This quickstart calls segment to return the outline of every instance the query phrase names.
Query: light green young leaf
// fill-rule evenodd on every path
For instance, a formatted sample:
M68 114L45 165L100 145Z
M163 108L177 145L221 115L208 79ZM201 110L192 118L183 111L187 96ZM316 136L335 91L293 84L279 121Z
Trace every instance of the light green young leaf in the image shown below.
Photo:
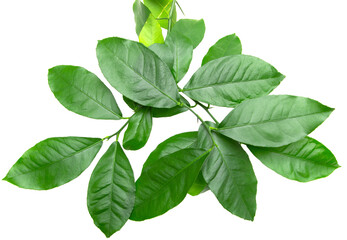
M181 133L173 136L167 139L158 145L156 149L151 153L144 164L143 169L145 169L152 163L154 163L160 159L166 156L174 153L183 149L191 148L194 147L197 137L197 132L184 132L186 133Z
M75 66L62 65L54 67L49 70L48 79L49 85L53 93L59 102L67 109L80 115L96 119L110 119L117 120L122 118L122 114L118 106L114 97L111 92L101 80L97 76L83 68Z
M227 107L233 107L245 100L260 97L269 94L273 89L277 87L284 78L284 76L280 73L271 65L255 57L243 55L234 55L217 59L208 63L200 68L192 77L183 90L185 94L195 100L204 102L213 105Z
M206 159L204 168L202 170L204 179L205 179L210 189L224 208L233 214L245 219L253 221L256 210L256 203L257 181L252 166L246 153L238 142L217 133L212 133L217 146L212 150Z
M135 42L119 38L108 38L103 40L99 41L97 48L97 56L99 61L99 65L105 77L110 83L114 87L122 94L128 98L145 106L161 108L171 108L177 106L179 99L179 95L175 81L168 67L157 55L140 43Z
M199 20L187 19L181 19L176 23L171 32L176 35L179 34L185 36L190 42L193 46L194 49L198 46L204 37L205 31L205 24L203 19Z
M5 180L19 187L28 189L41 190L48 190L62 185L78 177L90 164L102 146L102 139L96 138L72 137L57 137L55 138L49 138L40 142L25 152L22 156L13 166L3 180Z
M252 153L265 165L279 174L287 178L301 182L306 182L325 177L331 174L334 170L338 168L339 166L335 157L325 146L316 140L308 137L303 139L282 147L272 148L265 148L252 146L248 146Z
M180 34L176 32L169 32L167 37L164 43L168 46L172 53L174 58L174 62L172 71L175 79L177 83L183 78L188 71L190 64L192 60L193 52L193 47L191 44L190 40L183 35Z
M229 113L219 126L218 132L235 140L245 144L263 147L280 147L297 141L304 138L321 124L331 113L334 109L327 107L316 101L308 98L286 95L271 95L255 99L248 100L242 103Z
M156 43L164 43L164 39L160 25L156 19L154 18L152 14L150 14L146 22L139 35L139 42L144 44L144 45L148 47L149 46Z
M129 218L133 209L135 198L135 183L132 169L129 161L118 142L114 142L102 157L95 168L90 179L88 190L87 203L89 212L94 221L95 225L108 237L120 230Z
M128 150L137 150L143 147L147 142L149 138L151 132L152 126L152 117L151 108L147 107L142 107L130 118L128 127L124 134L123 143L123 147Z
M211 61L219 58L228 56L233 55L238 55L242 53L242 47L240 39L235 35L237 34L233 34L222 38L215 43L209 50L203 59L202 64L203 65Z
M166 29L168 28L168 20L172 4L172 0L144 0L144 3L149 9L152 13L155 19L162 19L158 21L161 26L162 27ZM177 18L177 12L175 7L173 14L173 23L175 23Z
M176 206L181 202L182 202L191 186L197 177L208 152L199 149L189 148L188 149L184 149L157 159L145 167L136 183L136 197L134 209L130 218L131 220L140 221L152 218L163 214Z

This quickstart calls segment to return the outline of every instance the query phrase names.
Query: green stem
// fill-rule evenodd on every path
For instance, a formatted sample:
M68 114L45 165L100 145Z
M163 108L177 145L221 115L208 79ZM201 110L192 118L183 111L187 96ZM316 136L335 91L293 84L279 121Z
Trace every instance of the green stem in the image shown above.
M218 146L217 145L214 140L211 129L210 128L202 118L190 107L185 104L182 105L186 108L196 116L200 121L208 132L208 133L210 136L214 146Z
M185 15L185 14L179 3L176 1L176 3L183 15Z
M176 0L173 0L172 3L169 15L168 24L168 31L169 33L172 29L173 22L172 21L174 10L176 6L175 7L176 3Z
M209 111L209 107L207 107L198 101L196 101L194 100L195 103L204 109L213 120L218 126L219 124L218 120L212 115L213 114Z
M117 132L109 136L103 138L102 140L105 141L103 140L108 140L117 135L117 140L118 142L119 135L125 127L129 124L129 119Z

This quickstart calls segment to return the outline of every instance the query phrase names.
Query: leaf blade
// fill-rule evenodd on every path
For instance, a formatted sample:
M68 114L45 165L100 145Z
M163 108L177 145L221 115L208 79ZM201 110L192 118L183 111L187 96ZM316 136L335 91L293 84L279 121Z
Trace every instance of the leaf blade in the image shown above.
M58 138L49 138L40 142L25 152L22 156L12 167L4 179L5 180L19 187L28 189L41 190L48 190L62 185L72 180L80 175L90 164L102 146L102 139L96 138L70 137L62 137Z
M99 41L97 48L97 56L99 61L99 65L105 77L110 83L115 88L122 94L128 98L145 106L161 108L170 108L176 106L179 100L179 96L176 84L168 67L156 54L139 43L119 38L109 38Z
M322 144L316 140L306 136L304 139L298 141L282 147L272 148L264 148L247 145L250 150L263 164L277 173L289 179L301 182L308 182L328 176L336 169L340 167L334 155Z
M288 95L271 95L255 99L248 100L242 103L231 112L227 116L222 122L219 127L218 132L239 142L260 147L280 147L304 138L321 124L331 113L334 110L314 100L307 98Z
M202 66L211 61L222 57L233 55L238 55L242 53L242 47L240 39L235 35L237 34L232 34L224 37L220 39L209 49L207 53L204 57L202 62Z
M139 35L139 42L144 44L147 47L152 45L156 43L160 43L158 44L164 43L164 38L162 32L161 27L157 20L154 18L152 14L150 14L148 18Z
M140 149L144 147L148 140L152 129L152 117L151 108L147 107L142 107L130 118L127 130L125 131L123 141L123 147L128 150L136 150Z
M136 197L134 209L130 218L131 220L140 221L152 218L163 214L179 204L185 197L189 189L195 180L199 172L205 158L207 152L199 149L184 149L166 156L153 163L143 170L140 177L136 182Z
M67 109L80 115L96 119L108 119L117 120L122 118L122 114L111 92L101 80L96 75L81 67L66 65L61 65L49 69L48 79L49 87L59 102Z
M186 132L178 134L177 134L167 139L158 145L155 150L153 150L147 159L143 166L144 169L148 167L153 163L166 156L187 148L193 147L197 137L198 132Z
M192 77L186 85L183 90L185 94L195 100L204 102L213 105L225 107L233 107L245 100L260 97L268 94L279 85L285 76L278 72L274 67L262 60L251 56L241 55L233 55L214 60L201 67Z
M122 228L131 215L135 200L135 182L132 169L129 161L118 142L114 142L102 157L96 166L91 176L88 188L87 203L89 212L94 221L95 225L108 237L109 237Z
M253 169L246 152L242 148L240 144L235 141L217 133L213 133L214 139L217 145L206 159L206 167L203 168L203 176L207 183L210 189L224 208L233 214L245 219L253 221L255 215L256 209L257 180L253 171Z
M198 46L203 39L204 38L205 30L205 24L203 19L198 20L190 19L180 19L175 25L172 30L173 35L174 34L178 34L182 35L188 39L193 46L194 49Z

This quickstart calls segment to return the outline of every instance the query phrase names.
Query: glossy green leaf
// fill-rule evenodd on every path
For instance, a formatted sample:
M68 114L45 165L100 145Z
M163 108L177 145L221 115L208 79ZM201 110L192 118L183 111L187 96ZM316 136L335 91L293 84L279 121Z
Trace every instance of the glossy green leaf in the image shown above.
M48 79L49 85L56 98L66 108L71 111L84 116L96 119L112 119L117 120L122 118L122 114L111 92L101 80L97 76L83 68L75 66L62 65L49 69Z
M316 140L306 136L305 138L294 143L282 147L272 148L268 148L249 146L248 147L255 156L265 165L279 174L287 178L301 182L306 182L325 177L331 174L334 170L338 168L339 166L335 157L325 146Z
M146 23L148 18L151 14L150 10L139 0L135 0L134 4L133 5L133 9L135 20L136 28L136 32L138 36L140 35L141 31Z
M184 132L186 133L181 133L173 136L167 139L158 145L156 149L151 153L144 164L143 169L145 169L151 164L166 156L174 153L183 149L192 148L196 141L197 137L197 132Z
M19 187L28 189L41 190L48 190L62 185L78 177L90 164L102 146L102 139L96 138L72 137L57 137L55 138L49 138L40 142L25 152L22 156L12 167L4 179L5 180Z
M190 64L192 60L193 52L193 47L190 42L189 39L182 35L173 32L169 32L167 37L164 43L168 46L172 53L174 58L174 62L172 71L176 82L179 82L185 75L188 71Z
M204 37L205 31L205 24L203 19L199 20L187 19L180 19L175 25L172 30L173 35L174 34L180 34L184 36L189 39L190 43L193 45L193 48L196 48L200 43Z
M219 126L219 132L226 136L243 143L256 146L267 147L276 147L283 146L302 139L320 125L331 113L334 110L314 100L308 98L286 95L272 95L254 99L248 100L242 103L229 113Z
M203 59L202 64L203 65L211 61L219 58L228 56L233 55L238 55L242 53L242 47L240 39L235 35L237 34L231 34L218 40L209 50Z
M198 134L197 137L196 147L207 150L211 148L213 146L213 142L211 137L205 126L202 123L199 128ZM203 176L202 172L205 167L206 167L206 162L202 167L198 176L196 180L190 189L188 193L193 196L196 196L208 190L209 190L208 186ZM212 127L216 128L218 126L217 125L211 122L206 121L205 123L209 126Z
M179 106L175 106L177 107L169 108L151 108L152 115L154 118L158 118L169 117L182 113L187 111L187 108ZM135 111L136 111L141 107L143 107L141 105L123 96L123 98L126 103L129 107ZM188 107L190 105L189 103L184 97L180 96L181 102L185 103Z
M88 189L87 203L89 212L94 221L95 224L108 238L117 231L120 230L129 218L133 209L135 198L135 182L132 169L129 161L118 142L114 142L102 157L96 166L91 176Z
M147 107L142 107L130 118L129 123L127 129L124 134L123 143L123 147L128 150L137 150L143 147L147 142L149 138L151 132L152 126L152 117L151 108Z
M119 38L109 38L99 41L97 48L97 55L100 67L105 77L110 83L114 87L122 94L132 100L146 106L161 108L171 108L176 106L179 100L179 96L175 81L168 67L157 55L140 43L135 42Z
M206 159L204 168L202 169L204 178L208 184L209 187L223 207L231 213L247 220L253 220L256 212L256 203L257 181L252 166L246 153L238 142L217 133L212 134L217 145L210 153Z
M168 28L168 21L167 19L169 16L172 4L172 0L144 0L144 3L149 9L152 13L154 17L154 18L159 19L158 21L161 26L166 29ZM177 14L176 8L175 7L173 14L173 22L176 22Z
M131 220L140 221L152 218L163 214L176 206L181 202L182 202L191 186L197 177L208 152L198 149L187 148L189 149L184 149L158 159L145 167L136 183L136 197L134 209L130 218Z
M204 102L212 105L228 107L233 107L245 100L260 97L269 94L273 89L277 87L284 78L285 77L272 66L264 61L252 56L240 55L233 55L214 60L201 67L192 77L183 90L186 95L195 100Z
M164 43L164 38L162 32L161 27L157 20L154 18L152 14L150 14L146 22L139 35L139 42L144 44L146 47L153 45L151 44L160 43Z
M164 44L157 43L150 46L149 47L150 51L151 50L158 55L158 57L162 59L168 66L171 69L173 69L174 63L174 58L173 54L168 46L165 44Z

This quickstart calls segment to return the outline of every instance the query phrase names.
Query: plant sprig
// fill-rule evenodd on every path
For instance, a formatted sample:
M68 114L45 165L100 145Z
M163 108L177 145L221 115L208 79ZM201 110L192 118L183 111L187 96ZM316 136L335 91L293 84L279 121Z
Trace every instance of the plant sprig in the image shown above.
M335 157L324 145L307 136L335 110L311 99L289 95L269 95L285 77L270 64L258 58L242 54L241 40L234 34L223 37L212 46L203 59L201 66L182 89L178 85L188 71L194 50L203 39L205 32L204 20L181 19L177 21L176 5L183 11L176 0L136 0L133 7L139 42L113 37L100 40L96 49L99 65L106 80L122 95L125 102L134 112L131 117L124 117L112 93L96 75L81 67L66 65L56 66L49 70L48 83L57 100L68 110L90 118L109 120L127 120L116 132L103 138L71 137L59 137L46 139L25 152L3 179L23 189L48 190L65 184L79 176L91 163L101 148L104 141L116 138L98 162L90 178L87 203L89 212L96 226L108 237L120 230L127 220L141 221L161 215L180 204L188 193L195 196L210 190L226 210L244 219L253 221L256 211L257 180L247 154L241 145L245 145L266 166L288 179L304 182L326 177L339 167ZM123 149L138 150L145 146L151 133L153 118L170 117L186 111L191 112L201 123L197 131L181 133L173 136L158 145L145 162L140 177L135 181L131 165ZM221 122L210 112L211 106L233 108ZM214 122L206 121L194 109L199 105ZM163 37L162 29L168 29L166 38ZM118 140L125 129L123 143Z

